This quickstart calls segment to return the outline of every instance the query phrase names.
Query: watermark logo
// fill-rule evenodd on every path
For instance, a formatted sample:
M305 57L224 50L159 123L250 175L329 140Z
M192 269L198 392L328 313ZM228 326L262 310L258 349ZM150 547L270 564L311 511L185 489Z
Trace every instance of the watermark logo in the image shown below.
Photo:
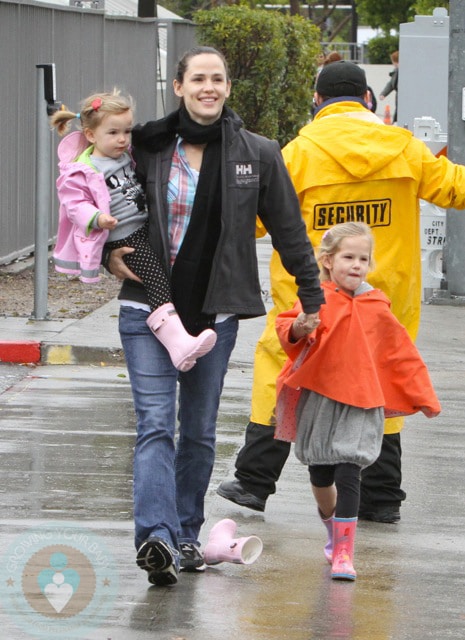
M89 631L101 625L113 607L118 590L118 575L115 562L104 542L91 531L65 523L54 523L32 528L15 538L4 554L0 568L2 605L15 624L35 637L49 640L53 638L84 638Z

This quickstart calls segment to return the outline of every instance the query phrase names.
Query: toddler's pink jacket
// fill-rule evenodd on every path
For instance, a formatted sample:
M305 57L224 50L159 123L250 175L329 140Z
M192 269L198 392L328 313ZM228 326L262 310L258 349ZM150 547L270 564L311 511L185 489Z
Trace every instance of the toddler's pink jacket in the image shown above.
M108 230L98 229L89 230L89 226L97 211L110 214L110 198L103 174L97 171L92 165L89 157L92 149L81 132L77 131L67 135L58 145L59 170L60 174L56 183L60 206L57 239L53 255L56 270L64 273L78 275L83 282L89 283L98 282L100 269L102 248L108 237ZM89 153L82 154L88 147Z

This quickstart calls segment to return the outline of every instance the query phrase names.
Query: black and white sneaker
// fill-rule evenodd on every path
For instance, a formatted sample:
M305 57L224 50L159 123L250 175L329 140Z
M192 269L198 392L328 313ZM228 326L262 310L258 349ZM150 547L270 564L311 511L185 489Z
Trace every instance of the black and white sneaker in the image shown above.
M151 537L142 543L138 549L136 561L137 565L142 569L148 572L148 579L151 584L162 586L172 585L177 583L179 568L179 553L174 549L165 541L157 537Z
M179 544L180 550L180 571L189 572L201 572L205 571L206 567L205 561L201 552L196 544L187 542L182 542Z

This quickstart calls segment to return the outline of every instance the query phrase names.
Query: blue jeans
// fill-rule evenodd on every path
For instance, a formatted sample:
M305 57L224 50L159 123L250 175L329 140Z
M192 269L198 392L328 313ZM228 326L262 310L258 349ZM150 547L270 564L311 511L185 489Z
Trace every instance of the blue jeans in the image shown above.
M175 369L165 348L154 336L146 323L148 312L122 305L119 317L119 329L130 379L137 421L137 436L134 455L134 511L136 548L150 536L158 536L177 549L179 542L197 542L201 526L204 521L204 498L209 484L215 457L216 423L221 393L230 356L235 345L239 322L235 316L215 325L218 340L211 352L200 358L190 371L182 373ZM179 382L178 437L175 443L177 396L177 382Z

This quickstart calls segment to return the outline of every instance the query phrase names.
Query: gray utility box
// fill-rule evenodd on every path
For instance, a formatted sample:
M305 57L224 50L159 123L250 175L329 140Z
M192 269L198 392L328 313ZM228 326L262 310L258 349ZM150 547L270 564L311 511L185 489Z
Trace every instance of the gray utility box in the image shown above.
M432 16L415 16L415 22L400 24L399 56L398 109L397 125L413 132L414 128L414 119L427 116L437 121L445 131L448 126L448 80L449 58L449 17L445 8L435 8Z

